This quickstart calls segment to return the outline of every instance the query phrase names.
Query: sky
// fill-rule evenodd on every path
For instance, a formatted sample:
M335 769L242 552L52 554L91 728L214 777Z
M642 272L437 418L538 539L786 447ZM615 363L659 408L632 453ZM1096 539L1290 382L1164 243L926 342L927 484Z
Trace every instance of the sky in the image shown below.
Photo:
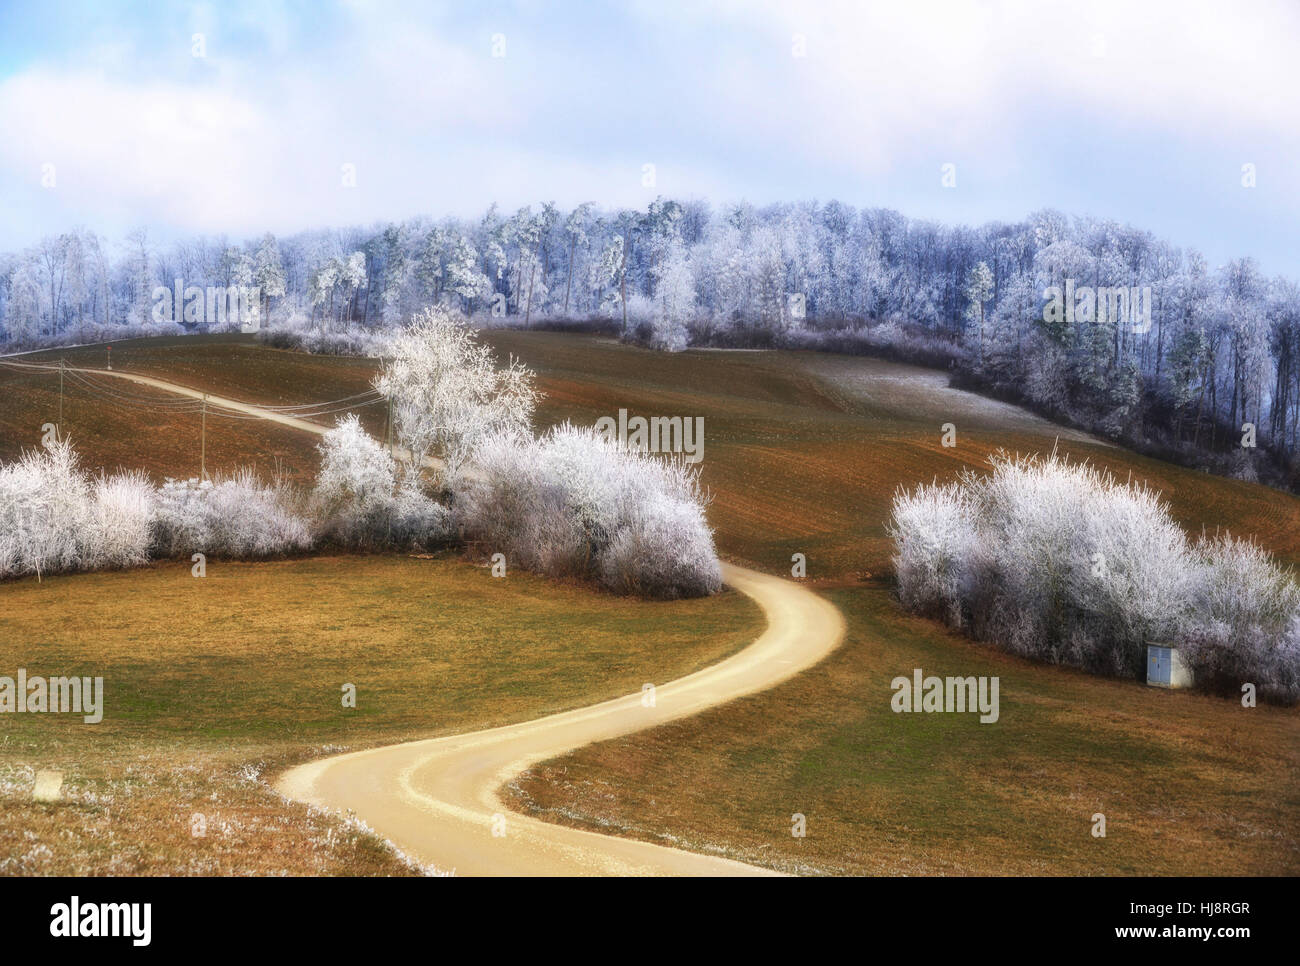
M1214 264L1249 254L1269 273L1300 277L1300 2L1201 3L1196 0L1092 0L1082 3L813 0L448 3L272 2L189 4L148 0L0 0L0 250L17 250L48 234L83 226L117 239L143 225L155 240L222 232L236 238L428 215L478 216L494 201L507 210L544 201L642 207L658 195L722 203L834 199L954 224L1017 220L1042 207L1130 222L1178 245L1199 248Z

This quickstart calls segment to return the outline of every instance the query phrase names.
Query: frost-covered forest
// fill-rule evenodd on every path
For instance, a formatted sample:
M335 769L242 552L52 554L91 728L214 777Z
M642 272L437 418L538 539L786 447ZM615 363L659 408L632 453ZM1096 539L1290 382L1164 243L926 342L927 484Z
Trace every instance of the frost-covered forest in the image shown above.
M1288 278L1267 278L1248 257L1213 267L1195 250L1179 248L1131 226L1042 210L1022 222L954 227L834 202L724 207L659 199L642 211L606 211L587 203L567 212L549 203L507 214L494 207L478 220L429 219L233 242L222 236L156 245L142 229L118 244L83 230L47 238L28 251L0 257L0 334L11 347L226 328L234 323L159 304L157 288L256 288L262 327L318 351L367 351L373 335L405 323L429 303L446 303L485 325L598 327L669 350L700 344L804 347L876 353L952 367L962 383L1028 403L1048 413L1151 451L1241 476L1295 485L1300 476L1300 286ZM1103 318L1101 302L1043 320L1051 288L1150 290L1140 325Z

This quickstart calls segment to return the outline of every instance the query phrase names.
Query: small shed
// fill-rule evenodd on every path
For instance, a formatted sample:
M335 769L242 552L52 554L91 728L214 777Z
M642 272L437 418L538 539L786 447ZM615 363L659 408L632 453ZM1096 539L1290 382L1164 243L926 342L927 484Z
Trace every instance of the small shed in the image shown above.
M1191 669L1184 661L1178 648L1167 644L1148 643L1147 684L1151 686L1178 689L1191 687L1193 683L1193 675Z

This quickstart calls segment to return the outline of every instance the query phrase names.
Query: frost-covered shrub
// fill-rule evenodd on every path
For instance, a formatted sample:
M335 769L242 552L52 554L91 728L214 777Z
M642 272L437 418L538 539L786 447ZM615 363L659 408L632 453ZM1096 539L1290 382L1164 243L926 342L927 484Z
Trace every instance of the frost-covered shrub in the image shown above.
M390 331L354 325L338 328L324 329L304 319L296 319L290 322L282 322L260 331L259 340L273 347L306 352L313 354L378 358L390 351L393 335Z
M155 489L141 471L131 471L108 477L102 477L93 484L87 559L87 566L94 569L138 566L148 563Z
M397 474L396 462L384 446L365 433L356 414L349 414L338 421L335 428L325 433L318 449L323 459L316 483L316 494L327 507L345 506L352 514L365 515L391 501Z
M971 361L970 353L960 345L917 326L905 326L893 321L874 324L860 324L822 328L811 322L792 327L781 334L779 344L786 348L818 350L845 354L874 356L948 369L954 365L968 365Z
M699 502L686 499L655 499L633 511L623 525L615 529L606 549L599 557L600 577L605 585L618 592L656 598L672 598L716 593L721 588L721 572L711 536Z
M388 544L394 547L431 547L450 539L449 514L446 507L422 491L416 482L410 479L399 480L389 511Z
M1260 695L1276 700L1300 701L1300 588L1291 574L1276 565L1262 548L1251 542L1225 535L1200 537L1194 548L1200 562L1194 592L1197 618L1189 628L1183 641L1194 667L1205 682L1233 689L1246 680L1255 684Z
M1152 640L1164 640L1178 631L1178 620L1186 608L1191 573L1186 539L1154 492L1144 487L1122 484L1094 468L1057 459L1037 460L996 458L989 476L969 476L960 484L971 491L979 509L980 538L977 542L976 620L986 619L990 626L974 628L983 636L995 637L1019 653L1105 672L1137 674L1145 667L1145 644Z
M85 566L83 555L90 518L90 485L84 474L79 470L75 453L67 440L60 440L44 449L27 451L16 461L0 468L0 575L42 574L81 569Z
M972 589L967 586L975 548L972 544L977 534L968 492L958 486L921 485L911 494L901 491L895 497L893 533L898 549L895 559L900 596L905 607L912 611L944 619L954 627L962 624L961 605Z
M552 575L591 576L617 592L668 598L705 595L721 588L721 575L694 467L681 463L621 449L590 428L578 428L565 424L536 439L504 434L485 441L477 456L474 473L465 475L455 490L454 519L468 541L486 553L503 552L511 565Z
M59 440L42 449L27 452L18 460L0 468L0 577L139 565L148 560L151 489L141 474L127 473L91 481L79 468L75 452L68 440Z
M1190 543L1155 492L1143 486L1121 482L1094 468L1057 459L1016 459L998 456L988 474L965 473L954 484L923 486L895 497L891 527L900 600L911 611L941 617L950 624L1023 655L1110 674L1141 676L1148 642L1172 643L1183 648L1199 682L1212 689L1252 681L1262 694L1280 700L1300 700L1300 586L1256 544L1222 537Z
M349 546L377 547L386 546L426 546L443 541L447 537L446 508L420 491L418 480L412 475L400 481L396 462L382 445L364 432L355 414L342 418L336 427L325 434L320 447L322 463L314 492L321 538Z
M310 524L296 510L293 495L286 487L264 485L251 470L242 470L230 476L206 480L167 480L157 492L152 528L153 550L157 556L188 556L196 552L230 558L252 558L272 556L311 548Z

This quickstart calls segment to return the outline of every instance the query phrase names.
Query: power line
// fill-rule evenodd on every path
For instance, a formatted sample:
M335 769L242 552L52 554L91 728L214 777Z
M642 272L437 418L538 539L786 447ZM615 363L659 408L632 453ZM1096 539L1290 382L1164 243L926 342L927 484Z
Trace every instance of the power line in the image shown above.
M387 399L381 398L362 403L311 412L297 413L273 413L273 415L302 420L335 414L365 408L384 403ZM262 415L246 413L241 410L236 410L215 401L210 401L211 411L216 415L231 419L241 419L266 421L266 416Z
M132 391L128 388L115 385L110 387L96 371L66 366L63 359L58 366L0 360L0 366L27 370L59 372L60 380L68 378L89 394L99 399L159 412L164 411L175 413L196 412L203 408L203 402L193 399L151 395ZM279 406L244 403L264 412L300 418L309 418L335 414L382 403L386 398L376 390L371 390L331 400ZM220 414L229 418L261 419L256 415L232 415L230 408L214 401L208 401L211 406L221 410Z
M140 405L151 408L155 407L177 409L193 409L196 405L196 401L188 398L178 398L174 395L158 396L126 391L97 382L74 369L69 369L65 371L69 378L93 395L101 399L109 399L129 405Z

